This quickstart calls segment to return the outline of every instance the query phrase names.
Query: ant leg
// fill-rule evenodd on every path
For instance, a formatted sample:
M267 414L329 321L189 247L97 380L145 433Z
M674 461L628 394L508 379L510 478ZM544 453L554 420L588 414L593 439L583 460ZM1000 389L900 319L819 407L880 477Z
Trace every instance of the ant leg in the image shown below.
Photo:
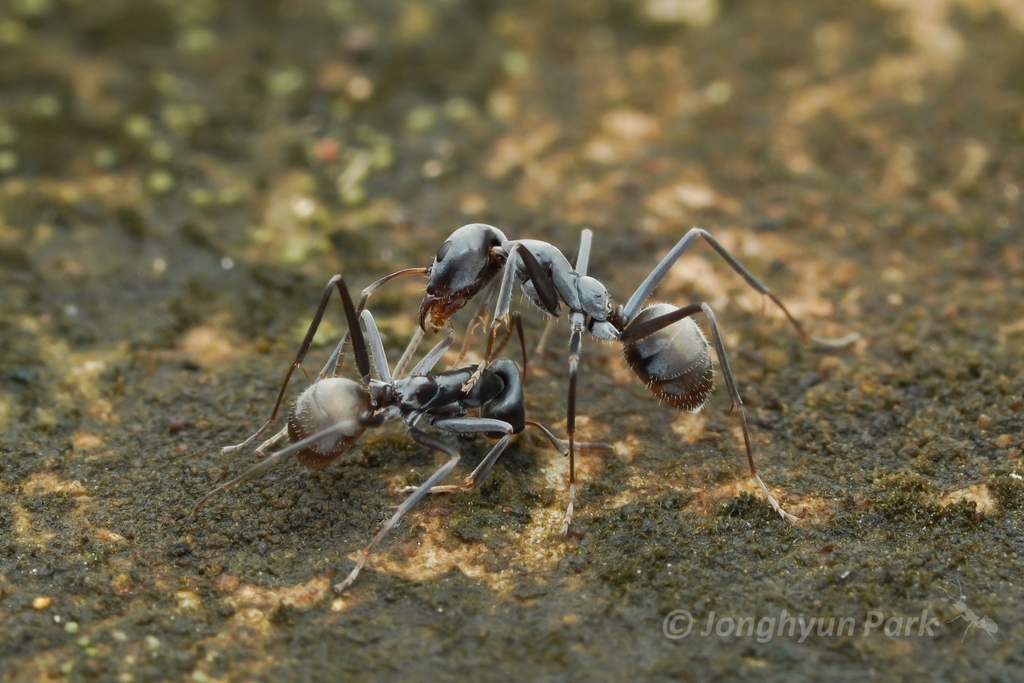
M383 422L383 416L363 422L351 420L342 421L306 438L296 442L274 453L236 477L216 487L199 500L186 520L186 524L194 520L199 509L217 495L250 478L255 474L335 433L352 432L355 427L354 422L364 427L377 426ZM261 449L278 440L283 435L288 433L286 428L259 447Z
M808 335L800 324L789 311L778 297L773 293L741 264L708 232L700 228L692 228L684 236L651 272L630 298L623 310L623 314L627 320L631 319L640 307L652 293L680 256L698 237L702 237L754 290L767 297L782 311L801 337L825 346L836 347L846 346L861 337L856 332L837 338Z
M505 434L466 479L462 484L434 486L430 488L429 493L447 493L471 491L479 487L486 476L510 442L513 430L512 426L505 421L487 418L446 418L432 421L432 426L445 432L463 434L487 432L501 432ZM405 487L402 492L414 491L418 487Z
M485 357L469 380L462 387L462 391L468 393L475 384L492 357L496 330L501 325L509 325L509 308L511 304L511 293L517 267L516 257L518 256L533 286L542 310L553 316L559 311L558 294L551 276L546 273L535 257L526 247L519 243L513 243L508 252L505 268L498 294L495 312L488 331L488 342Z
M488 329L488 354L490 353L493 343L495 332L499 326L508 324L509 309L511 304L512 290L515 278L516 264L516 258L524 248L518 244L514 244L509 251L507 260L498 291L494 314Z
M411 438L428 447L441 452L449 456L449 460L436 471L401 504L393 515L364 548L360 552L355 566L344 581L334 586L334 592L341 593L348 589L356 579L373 549L410 509L418 503L437 483L451 472L458 463L460 456L453 448L438 440L414 426L409 426L408 431Z
M263 442L253 453L253 455L261 456L265 455L267 449L275 446L287 437L288 433L287 427L285 427L270 438Z
M588 268L593 235L592 231L588 229L584 229L581 233L581 243L577 258L575 269L580 277L586 276Z
M569 347L569 385L567 405L567 426L569 466L569 493L567 507L561 530L563 536L568 533L574 511L576 487L575 478L575 428L577 381L579 357L581 352L582 333L586 318L582 312L571 312L570 316L571 332ZM576 271L580 277L584 277L588 268L592 239L592 231L584 229L581 233L581 242L576 264Z
M526 426L530 426L535 428L542 432L556 450L558 450L563 456L567 456L569 453L567 442L559 439L547 428L542 424L530 421L526 421ZM574 442L576 450L581 451L598 451L605 452L613 450L613 445L599 442Z
M453 335L449 335L433 347L410 372L408 376L412 377L419 376L423 376L430 372L444 354L451 346L454 340Z
M526 426L530 426L535 428L542 432L556 450L558 450L563 456L567 456L569 453L569 449L565 442L560 440L545 426L539 423L531 421L526 421Z
M549 318L546 323L545 327L538 342L536 347L531 355L535 359L539 357L543 352L544 350L551 331L554 327L556 320L555 318Z
M343 350L344 345L348 343L348 335L346 331L345 338L338 343L314 382L330 377L338 377L340 374L340 365L338 362L339 355Z
M523 328L521 315L517 312L512 314L513 325L516 329L520 343L523 363L522 375L524 386L527 378L527 355L525 343L525 337Z
M399 360L394 369L394 377L402 377L405 369L422 340L425 334L423 330L417 327L414 334Z
M493 298L495 292L496 282L492 280L487 286L484 294L466 330L463 343L458 356L452 367L459 367L468 351L473 330L479 324L485 324L488 316L487 310Z
M794 523L798 518L784 510L774 498L758 474L753 459L747 422L740 395L727 358L724 345L715 316L710 306L703 302L683 307L664 315L657 317L635 326L627 327L620 336L620 342L627 343L641 339L682 319L703 312L708 320L711 329L713 342L728 392L732 401L732 407L736 409L740 420L748 462L752 476L773 509L784 519Z
M561 529L562 535L567 535L574 511L576 487L575 480L575 447L574 443L576 408L577 372L582 341L582 332L584 321L584 314L575 312L570 315L572 329L569 345L569 385L567 407L567 431L569 451L569 490L568 503Z
M366 330L366 338L369 345L370 353L374 367L378 376L379 380L387 384L392 384L392 377L388 364L381 337L372 315L369 311L363 310L360 315Z
M468 394L479 379L484 369L490 361L494 345L496 330L501 324L507 324L508 312L510 304L515 271L514 259L520 247L517 243L509 251L497 296L497 301L494 315L488 328L488 339L484 358L470 377L461 387L461 391Z
M520 342L523 364L523 369L522 373L525 377L527 365L527 357L525 343L525 339L520 312L512 312L510 316L510 324L500 342L492 352L492 356L498 356L511 338L514 330L517 334Z
M347 288L343 279L340 275L334 275L328 282L321 297L318 307L292 364L286 374L278 395L271 417L250 437L241 443L235 445L222 448L221 453L225 454L246 448L262 434L276 419L282 403L290 379L296 368L300 367L311 345L313 339L327 307L333 289L337 286L339 292L344 291L347 295Z
M372 283L364 289L362 291L360 299L356 307L356 312L357 316L365 309L368 299L375 291L388 282L399 277L416 274L429 274L430 268L409 268L400 270L386 276ZM346 351L347 345L350 340L350 333L346 333L343 338L339 346L339 351L337 354L335 371L333 376L338 376Z
M513 334L513 330L508 325L502 332L501 338L493 344L490 353L491 357L495 357L499 355ZM513 313L510 317L514 316L517 314Z
M808 336L800 324L789 312L779 298L775 295L742 265L708 232L700 228L691 228L684 236L651 272L630 298L623 310L623 314L627 320L631 320L641 306L651 295L681 255L698 237L702 237L752 288L771 299L783 312L800 335L805 340Z

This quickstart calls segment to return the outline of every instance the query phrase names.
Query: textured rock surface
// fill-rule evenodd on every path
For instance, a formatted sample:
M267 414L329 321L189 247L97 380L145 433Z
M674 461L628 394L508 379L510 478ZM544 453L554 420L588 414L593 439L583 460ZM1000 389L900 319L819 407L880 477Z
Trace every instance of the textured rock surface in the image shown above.
M1021 184L1024 180L1024 6L1012 0L841 2L532 2L290 0L264 3L22 0L0 8L0 674L3 680L449 680L693 679L862 680L878 677L1011 680L1024 659L1023 578L1024 272ZM347 596L329 590L399 499L397 488L423 480L442 460L392 428L366 434L348 460L314 472L289 461L214 500L190 526L184 520L200 496L253 461L246 453L218 454L264 422L329 275L341 271L355 290L399 267L426 265L448 232L476 220L557 244L571 257L585 226L596 232L590 268L621 302L689 226L706 227L784 300L812 334L861 333L856 345L832 350L803 341L704 245L683 256L655 297L678 305L705 300L716 310L747 410L762 477L800 523L780 521L748 479L737 423L721 387L702 414L683 415L657 403L609 346L585 339L579 407L582 438L615 444L612 454L584 454L574 536L556 535L566 500L564 459L532 435L517 440L479 493L425 501L384 544ZM527 393L531 417L565 431L565 322L532 368ZM395 355L412 335L423 280L392 282L370 304ZM314 373L345 328L333 306L307 367ZM854 619L856 636L800 635L814 618ZM685 609L696 623L682 641L663 636L663 619ZM970 631L953 604L959 581L973 614L998 632ZM466 473L488 444L461 440ZM538 340L544 322L525 310L529 340ZM727 618L757 632L736 637ZM725 636L701 634L710 618ZM925 610L934 635L918 634ZM771 626L785 614L805 622Z

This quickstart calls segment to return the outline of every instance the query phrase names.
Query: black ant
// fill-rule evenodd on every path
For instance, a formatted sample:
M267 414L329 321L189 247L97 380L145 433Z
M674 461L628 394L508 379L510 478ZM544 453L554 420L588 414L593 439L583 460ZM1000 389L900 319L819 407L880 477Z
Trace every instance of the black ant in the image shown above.
M316 380L298 396L288 415L286 427L260 445L255 452L260 455L287 439L292 442L241 474L213 489L196 504L189 521L210 499L273 464L293 455L306 467L322 468L346 452L368 428L378 427L391 418L401 420L411 439L448 456L449 460L420 485L402 490L411 493L361 552L355 566L345 580L333 588L340 594L353 583L374 547L397 524L402 517L428 493L466 491L478 488L513 436L530 426L540 429L562 454L569 451L546 427L526 420L523 388L519 368L511 359L499 358L489 363L473 384L465 389L479 368L471 365L435 374L429 373L453 342L451 335L440 342L404 377L393 376L387 362L381 337L370 312L364 310L358 315L342 276L334 276L328 283L300 349L285 378L270 420L243 443L221 449L226 454L249 446L277 417L290 376L305 358L334 288L340 291L361 383L338 376L341 342ZM455 449L416 426L424 418L431 427L448 434L482 433L499 440L465 481L458 485L437 485L453 470L461 457ZM403 356L403 364L413 352L413 343ZM467 416L467 410L479 410L479 417ZM360 318L366 329L365 338L359 324ZM371 377L371 360L376 377Z
M428 323L436 330L447 324L452 314L478 293L486 291L483 308L495 293L491 281L504 269L489 330L487 352L471 382L482 376L492 354L497 327L508 326L513 279L520 280L523 293L546 314L556 319L561 313L561 302L567 306L570 326L567 431L569 446L569 500L561 532L567 533L572 519L575 494L574 446L577 371L584 329L596 339L621 342L628 366L658 397L678 409L696 412L703 407L714 388L708 341L691 317L701 312L706 316L732 405L739 414L750 472L769 503L781 517L791 522L797 520L777 503L757 473L752 454L746 418L714 313L706 302L678 308L664 303L641 308L683 252L702 237L750 286L776 304L803 338L809 337L779 299L732 256L709 232L695 227L689 231L648 275L624 306L612 307L607 289L600 281L587 275L592 238L591 230L583 230L575 269L556 246L533 239L508 240L499 229L483 224L473 224L457 229L440 248L428 272L429 279L420 309L421 329ZM811 338L826 345L842 346L858 338L856 334L841 339Z

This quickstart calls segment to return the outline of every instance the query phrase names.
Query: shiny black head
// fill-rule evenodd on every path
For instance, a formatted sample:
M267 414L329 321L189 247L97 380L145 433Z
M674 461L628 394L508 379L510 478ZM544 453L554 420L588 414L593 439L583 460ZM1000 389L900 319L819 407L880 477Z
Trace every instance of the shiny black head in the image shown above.
M432 264L425 295L420 308L420 326L425 330L428 316L432 328L439 329L445 326L453 314L492 280L503 266L506 256L500 245L507 239L503 233L494 227L483 224L471 224L459 228L442 244Z

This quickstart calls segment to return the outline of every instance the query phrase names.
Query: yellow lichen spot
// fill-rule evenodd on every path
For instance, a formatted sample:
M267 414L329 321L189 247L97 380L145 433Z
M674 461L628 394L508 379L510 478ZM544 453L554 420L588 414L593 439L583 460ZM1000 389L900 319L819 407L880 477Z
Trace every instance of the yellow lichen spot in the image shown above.
M939 504L944 507L962 501L975 502L977 512L982 513L994 512L998 506L988 486L984 484L977 484L952 491L942 496L939 500Z
M641 441L637 438L633 436L629 436L624 439L619 440L614 442L613 447L613 451L623 462L630 462L635 459L640 452L641 448Z
M110 401L103 399L99 399L91 404L87 410L91 417L100 422L106 423L117 422L117 417L113 411L113 407Z
M102 439L96 435L83 432L76 432L72 438L72 446L77 451L88 451L97 449L103 445Z
M246 627L265 635L270 631L271 626L267 614L263 611L254 607L237 611L231 620L241 626Z
M284 605L301 610L306 610L311 608L326 596L332 585L328 576L320 576L302 584L281 587L276 589L263 588L247 584L239 584L235 577L225 577L218 581L218 587L224 590L233 590L232 594L227 600L237 607L247 606L272 609ZM246 610L240 610L241 619L246 622L260 623L264 618L254 614L241 614Z
M399 5L400 11L397 26L397 35L405 42L414 42L430 36L435 30L436 19L434 10L429 3L420 2L411 0L407 0Z
M50 597L44 597L40 596L35 598L32 603L32 607L37 610L41 610L45 609L51 605L52 601Z
M13 402L10 398L0 394L0 429L6 429L10 423L10 416L12 412L11 406Z
M87 495L87 490L79 480L66 480L59 478L54 472L42 472L30 476L22 486L24 493L28 495L38 495L50 493L66 493L76 497Z
M603 115L601 121L601 127L604 132L623 141L634 142L644 142L654 140L661 135L661 126L657 118L638 110L624 107L611 110Z
M110 585L113 592L118 595L124 596L129 595L133 592L131 578L125 573L120 573L111 581Z
M202 604L198 595L191 591L183 590L176 593L176 599L178 608L182 610L194 610L199 608Z
M92 527L92 536L95 541L108 542L112 543L125 541L124 537L104 527Z
M222 364L237 355L240 345L223 326L223 320L213 320L193 327L186 332L180 343L181 350L185 352L193 362L203 367L214 367Z
M719 10L717 0L647 0L643 5L643 15L652 22L664 24L683 24L698 28L709 26L716 19Z
M700 440L704 433L705 426L707 422L707 416L704 412L695 414L689 413L680 414L671 426L673 433L681 437L686 444L693 444Z
M486 210L488 205L487 198L482 194L475 192L468 192L461 197L460 204L460 210L463 214L468 216L477 215Z

